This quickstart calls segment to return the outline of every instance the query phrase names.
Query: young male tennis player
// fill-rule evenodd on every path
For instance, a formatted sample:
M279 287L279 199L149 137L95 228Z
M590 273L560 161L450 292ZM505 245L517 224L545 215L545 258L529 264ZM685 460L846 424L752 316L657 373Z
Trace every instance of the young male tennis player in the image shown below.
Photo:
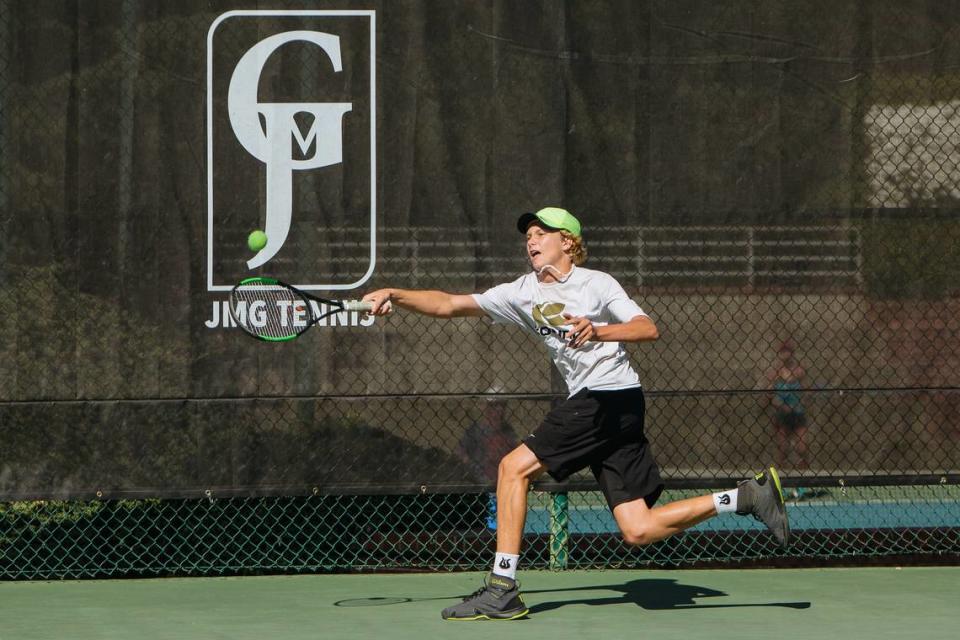
M570 396L547 414L540 426L500 461L497 488L497 549L491 573L480 590L441 613L447 620L516 619L529 613L515 580L526 513L528 484L545 471L559 482L587 466L592 470L627 544L645 545L665 538L723 512L752 515L766 524L782 547L788 545L789 527L779 479L773 466L729 490L653 507L664 487L644 431L644 393L621 343L657 340L659 333L653 321L609 274L581 267L586 257L579 221L565 209L550 207L521 215L516 226L526 237L526 252L533 271L510 282L473 295L457 295L440 291L380 289L363 297L373 305L371 314L384 315L390 312L388 300L395 306L433 317L488 316L495 322L515 324L542 337L552 360L566 381Z

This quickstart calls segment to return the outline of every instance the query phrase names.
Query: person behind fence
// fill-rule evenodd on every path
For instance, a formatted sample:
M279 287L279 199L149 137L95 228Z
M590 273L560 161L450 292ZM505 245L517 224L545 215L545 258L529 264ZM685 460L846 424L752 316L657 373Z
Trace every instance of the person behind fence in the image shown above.
M517 446L519 439L514 428L506 419L506 403L501 396L505 389L501 384L495 384L486 390L481 417L472 423L465 431L458 445L458 454L466 465L473 480L485 484L496 484L497 480L499 464L504 456ZM497 508L496 493L490 493L487 498L486 528L496 530L496 516Z
M792 340L787 339L779 346L776 360L768 376L768 385L771 390L770 403L773 410L772 420L777 453L776 464L784 468L790 461L792 452L796 457L796 469L803 470L810 468L806 437L808 425L807 414L802 402L801 391L804 385L805 371L795 356L796 346ZM799 487L793 490L794 497L802 498L806 491Z
M530 483L545 471L558 482L589 466L627 545L646 545L671 536L725 511L754 516L766 525L783 548L790 541L787 514L777 472L772 466L730 489L656 506L664 485L644 430L645 400L643 390L622 343L652 342L660 337L657 325L610 274L585 268L586 251L579 220L563 208L547 207L533 213L522 213L517 222L531 270L516 279L476 294L455 294L434 290L379 289L365 295L374 315L385 315L398 308L438 318L487 317L495 323L512 324L538 337L565 380L569 396L549 411L539 426L499 462L497 488L497 543L491 571L480 589L440 613L447 620L519 619L528 613L516 580ZM491 349L505 343L493 341Z

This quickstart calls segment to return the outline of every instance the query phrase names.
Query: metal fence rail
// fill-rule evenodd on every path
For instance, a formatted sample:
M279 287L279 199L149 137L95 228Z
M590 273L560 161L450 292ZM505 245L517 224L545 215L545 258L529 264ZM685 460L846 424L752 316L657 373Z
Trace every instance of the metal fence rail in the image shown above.
M143 576L195 576L389 569L487 570L495 538L488 510L487 493L404 495L350 495L172 500L0 503L0 579L46 579ZM664 567L745 564L805 564L844 563L923 556L930 562L960 561L960 491L955 483L935 486L832 487L789 502L795 540L788 554L782 553L760 524L732 516L718 517L678 537L641 548L628 547L620 539L601 495L594 492L532 492L525 531L522 567L543 569ZM667 490L665 501L691 496L692 490Z
M644 286L722 285L731 287L798 286L816 290L863 289L861 237L858 228L850 226L736 225L730 226L642 226L589 228L585 243L613 276ZM514 279L526 263L516 242L486 239L483 228L389 227L378 231L377 250L379 254L378 276L387 279L411 279L434 282L438 279L500 281ZM368 244L368 230L361 228L317 229L317 234L332 233L337 239L326 243L328 250L349 253ZM277 268L294 264L300 257L278 258ZM354 259L359 266L366 258L362 256ZM244 240L238 233L236 242Z

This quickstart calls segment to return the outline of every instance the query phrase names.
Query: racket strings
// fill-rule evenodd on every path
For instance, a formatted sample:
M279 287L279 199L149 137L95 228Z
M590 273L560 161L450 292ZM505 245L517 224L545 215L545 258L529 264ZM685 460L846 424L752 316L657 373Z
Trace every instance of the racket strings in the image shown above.
M237 286L231 293L231 304L234 317L242 328L253 334L267 338L281 339L296 336L308 327L311 314L307 302L291 290L281 285L258 283Z

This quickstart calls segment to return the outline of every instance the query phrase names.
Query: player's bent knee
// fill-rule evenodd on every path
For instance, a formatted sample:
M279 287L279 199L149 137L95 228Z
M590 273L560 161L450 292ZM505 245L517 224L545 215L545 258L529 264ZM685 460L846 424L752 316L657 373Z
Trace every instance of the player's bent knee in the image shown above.
M500 461L498 467L498 477L501 478L508 474L509 470L509 464L508 466L507 456L504 456Z
M538 475L542 467L530 451L524 447L519 447L503 457L499 463L498 472L498 477L500 480L507 479L528 479L532 476Z
M632 546L643 546L655 541L647 527L641 525L621 528L622 538L625 543Z
M515 456L508 454L502 458L499 464L498 472L500 478L516 478L522 476L522 466Z

